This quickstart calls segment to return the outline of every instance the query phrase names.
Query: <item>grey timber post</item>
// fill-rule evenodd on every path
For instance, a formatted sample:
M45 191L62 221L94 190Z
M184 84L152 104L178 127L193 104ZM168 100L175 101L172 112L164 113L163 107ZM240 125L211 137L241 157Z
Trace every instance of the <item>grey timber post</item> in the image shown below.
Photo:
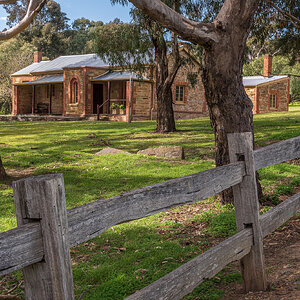
M263 242L262 232L259 220L259 205L256 180L256 176L253 149L253 135L249 132L237 133L228 134L228 141L230 158L230 162L245 161L245 171L246 175L243 178L242 182L234 186L233 187L234 200L236 215L237 230L241 231L246 228L252 228L253 232L253 245L249 254L242 258L240 262L244 288L245 292L252 291L259 291L266 290L267 284L266 275L264 265Z
M13 183L13 190L18 227L28 223L39 222L43 239L44 258L42 261L29 266L23 269L26 299L31 300L67 300L74 299L72 268L70 255L67 214L64 186L64 182L62 174L49 175L33 177L20 180Z

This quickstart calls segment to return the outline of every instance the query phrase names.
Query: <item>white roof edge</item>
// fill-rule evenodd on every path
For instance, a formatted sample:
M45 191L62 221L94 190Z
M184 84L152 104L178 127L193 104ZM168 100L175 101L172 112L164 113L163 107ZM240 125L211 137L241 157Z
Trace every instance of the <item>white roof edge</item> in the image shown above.
M35 62L20 70L10 75L13 76L18 76L31 75L32 72L34 72L34 70L38 68L43 64L50 62L50 60L46 60L48 61L41 61L37 63L35 63ZM24 73L20 73L20 72L24 70ZM26 71L27 70L29 71Z
M279 80L286 78L289 78L289 75L274 75L269 77L265 77L260 75L258 76L243 76L243 85L246 86L258 86L264 84L265 84Z

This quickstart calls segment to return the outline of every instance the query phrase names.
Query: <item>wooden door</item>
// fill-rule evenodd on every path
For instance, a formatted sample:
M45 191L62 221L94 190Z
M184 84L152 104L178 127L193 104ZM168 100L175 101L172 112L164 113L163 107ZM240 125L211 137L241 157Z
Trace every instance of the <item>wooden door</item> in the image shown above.
M103 84L94 84L93 87L93 114L97 114L97 105L102 105L103 103ZM100 109L100 112L102 115L103 111L103 105Z

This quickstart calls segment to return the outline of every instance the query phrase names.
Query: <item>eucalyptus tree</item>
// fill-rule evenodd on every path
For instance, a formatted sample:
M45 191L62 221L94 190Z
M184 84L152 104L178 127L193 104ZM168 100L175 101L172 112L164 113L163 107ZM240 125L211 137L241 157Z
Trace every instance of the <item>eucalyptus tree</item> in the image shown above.
M217 1L219 8L216 13L212 10L211 18L205 19L203 17L201 22L189 19L159 0L130 0L134 5L146 14L170 30L176 33L179 37L192 43L203 47L202 64L202 80L204 85L211 123L215 134L216 152L216 165L219 166L229 163L229 158L227 138L227 133L238 132L254 132L252 109L253 105L251 101L248 97L243 86L242 75L243 64L247 40L254 18L259 6L260 0L233 0ZM223 195L223 201L225 202L231 198L231 191L226 191ZM195 15L200 15L200 10L202 1L194 6ZM207 1L209 10L215 1Z
M55 1L51 0L47 0L40 12L32 22L29 27L20 33L19 38L25 42L34 45L38 50L42 51L45 56L52 59L60 55L64 55L66 54L72 38L72 32L69 27L68 20L65 13L61 11L60 5ZM22 0L20 1L14 2L4 7L8 15L7 20L7 25L12 26L20 23L26 12L28 1L26 0Z
M0 32L0 40L4 40L12 38L12 37L21 32L27 27L28 27L36 15L42 8L45 2L45 0L30 0L25 14L21 21L17 24L9 29L3 30L5 31ZM0 179L4 179L7 175L3 166L2 161L0 156ZM4 5L9 4L16 2L13 0L0 0L0 5Z
M117 65L122 65L134 69L143 70L143 66L149 67L153 66L155 82L157 105L157 124L156 131L160 133L176 131L173 107L172 90L172 86L179 68L188 61L187 59L181 56L179 51L177 35L169 32L161 24L140 11L132 8L131 13L132 21L130 24L118 23L113 22L101 27L97 30L95 36L97 53L112 64ZM163 2L179 12L181 8L181 0L168 0ZM128 4L128 0L112 0L112 3L120 3L124 5ZM170 57L172 57L172 63L170 63Z
M72 27L70 36L71 36L70 42L66 51L68 55L73 54L81 54L94 53L93 38L95 29L100 27L104 24L103 23L102 21L94 21L84 18L80 18L75 20L72 24Z
M266 1L261 1L255 14L248 41L249 51L248 52L250 60L256 59L266 52L272 55L280 55L289 56L291 59L291 63L293 64L300 59L299 55L300 43L299 33L300 27L300 6L298 0L289 0L285 1L279 0L264 0Z
M11 113L12 99L12 85L11 74L12 74L20 70L33 63L33 53L35 49L32 45L25 42L17 38L12 38L12 39L5 41L0 42L0 64L1 68L0 77L0 114L7 114Z

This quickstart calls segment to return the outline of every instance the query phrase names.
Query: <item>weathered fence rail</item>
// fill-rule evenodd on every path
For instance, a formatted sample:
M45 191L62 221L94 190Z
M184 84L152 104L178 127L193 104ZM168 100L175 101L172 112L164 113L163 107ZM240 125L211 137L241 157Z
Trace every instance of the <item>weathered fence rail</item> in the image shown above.
M300 157L300 136L293 138L287 140L272 144L254 151L255 170L257 170L276 164L286 161L294 159Z
M19 269L24 269L26 295L28 299L73 299L71 266L69 261L66 266L64 260L68 260L68 249L97 236L114 225L149 216L176 206L197 202L233 186L234 188L238 233L177 269L129 297L128 299L179 299L190 292L206 278L211 278L232 261L241 259L245 268L242 272L245 290L264 289L265 274L259 280L254 278L261 267L264 272L262 246L262 238L283 224L300 210L300 193L290 198L261 216L258 215L258 206L256 188L253 175L256 170L288 160L300 157L300 136L253 151L252 146L252 136L251 133L233 134L228 137L231 150L231 164L136 190L105 200L100 200L67 211L64 206L64 193L62 175L38 176L14 183L14 193L18 227L0 234L0 276ZM54 219L50 227L56 228L56 237L48 226L47 218ZM45 281L46 292L38 293ZM41 277L42 281L35 284L36 277Z

